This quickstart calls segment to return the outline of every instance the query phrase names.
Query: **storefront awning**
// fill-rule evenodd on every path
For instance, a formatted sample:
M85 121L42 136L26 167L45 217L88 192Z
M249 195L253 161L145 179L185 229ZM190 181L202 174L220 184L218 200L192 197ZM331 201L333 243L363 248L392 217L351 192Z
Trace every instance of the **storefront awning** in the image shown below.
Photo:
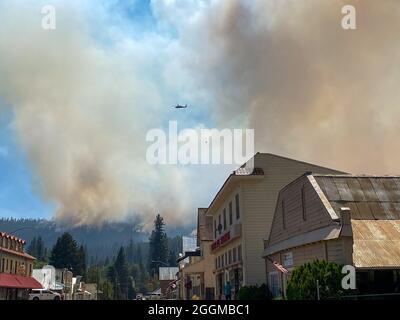
M28 289L42 289L42 285L36 280L32 277L28 277L19 275L0 273L0 288L7 288Z

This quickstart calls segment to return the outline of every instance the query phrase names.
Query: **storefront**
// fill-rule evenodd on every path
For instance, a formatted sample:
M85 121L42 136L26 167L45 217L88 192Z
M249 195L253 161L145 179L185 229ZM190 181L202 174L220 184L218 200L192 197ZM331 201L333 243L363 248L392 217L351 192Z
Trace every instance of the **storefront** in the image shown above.
M0 273L0 300L26 300L29 298L29 294L31 289L42 289L41 284L32 277L19 275Z

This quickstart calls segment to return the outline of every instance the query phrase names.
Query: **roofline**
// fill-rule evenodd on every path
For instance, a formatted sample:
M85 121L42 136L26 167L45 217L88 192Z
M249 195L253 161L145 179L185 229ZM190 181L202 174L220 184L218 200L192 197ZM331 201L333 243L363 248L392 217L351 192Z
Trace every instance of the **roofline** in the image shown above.
M16 251L2 247L0 247L0 253L1 251L7 254L13 255L25 258L31 260L37 260L36 258L25 252L22 252Z
M348 173L342 171L326 167L303 161L290 158L275 154L270 153L266 153L258 152L245 163L241 165L239 168L243 166L252 159L255 159L257 155L258 156L270 156L295 162L304 164L316 167L316 169L319 168L326 170L330 170L338 172L340 174L346 174ZM209 213L209 210L213 205L225 187L231 179L233 177L249 177L253 175L235 175L233 171L227 178L211 202L206 211L206 215L210 214ZM299 178L302 177L301 175ZM282 189L283 190L286 186Z
M338 172L342 174L348 174L344 171L338 170L323 166L319 165L313 163L295 159L287 157L280 155L269 153L262 153L258 152L255 154L267 155L283 159L293 161L300 163L317 167L322 169L329 170L333 170Z
M9 239L14 240L20 243L25 244L26 242L26 241L16 236L10 234L6 232L0 232L0 237L4 237Z
M205 214L210 216L209 212L212 207L216 201L220 196L220 195L228 184L232 179L238 179L242 180L249 179L257 179L264 178L264 175L236 175L232 173L229 176L225 181L224 183L215 196L207 209Z
M354 178L400 178L400 175L380 175L362 174L323 174L315 173L317 174L312 174L313 176L318 177L333 177Z

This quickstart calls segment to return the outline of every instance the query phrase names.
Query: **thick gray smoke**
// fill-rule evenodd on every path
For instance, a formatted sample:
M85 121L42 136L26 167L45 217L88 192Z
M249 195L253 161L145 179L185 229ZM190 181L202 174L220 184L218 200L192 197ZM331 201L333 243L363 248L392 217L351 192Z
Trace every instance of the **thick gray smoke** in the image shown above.
M306 0L302 1L278 0L258 0L250 1L232 0L228 1L213 1L211 5L201 7L185 20L192 21L189 28L184 21L179 29L182 33L182 46L190 49L195 64L190 67L190 74L202 76L200 82L213 98L215 106L211 114L221 123L234 123L239 120L245 121L249 127L256 129L256 150L274 152L353 172L366 173L400 173L398 143L400 107L400 92L397 88L400 78L400 42L398 35L400 28L400 6L397 0L380 1L370 0L356 1ZM357 9L357 30L344 30L341 26L341 7L350 3ZM165 7L163 12L172 12Z
M247 127L256 129L256 150L274 152L344 170L369 173L397 173L400 156L397 143L400 91L397 87L400 79L400 43L398 36L400 29L400 8L396 0L333 1L329 0L299 1L270 0L182 1L153 0L151 5L159 30L174 30L173 37L155 31L140 37L126 37L100 23L100 33L107 31L112 44L102 43L102 38L93 36L93 20L86 20L77 8L79 2L57 2L57 32L44 32L40 26L40 8L35 1L6 1L0 5L0 94L13 111L15 132L37 178L38 191L57 207L56 217L75 224L98 223L107 220L119 220L131 214L139 215L149 222L159 210L172 225L191 222L197 206L206 206L218 187L212 173L171 166L153 167L146 162L146 132L151 128L163 126L171 116L164 110L177 94L197 103L214 123L221 127ZM357 30L342 30L341 25L341 6L352 3L357 9Z

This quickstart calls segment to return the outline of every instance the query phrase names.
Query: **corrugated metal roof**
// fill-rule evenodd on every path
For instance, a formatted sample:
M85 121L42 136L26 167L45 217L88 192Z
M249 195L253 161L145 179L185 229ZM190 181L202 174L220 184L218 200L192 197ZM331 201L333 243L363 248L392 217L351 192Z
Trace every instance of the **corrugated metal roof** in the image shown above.
M391 268L396 267L400 268L400 220L352 220L351 224L353 232L353 262L356 268Z
M345 207L349 207L351 211L351 215L352 219L366 219L371 220L384 219L389 220L400 219L400 177L396 176L366 176L344 175L314 175L315 179L338 216L340 216L340 208Z
M179 268L177 267L159 267L159 280L172 280L176 279L176 275L179 271Z

